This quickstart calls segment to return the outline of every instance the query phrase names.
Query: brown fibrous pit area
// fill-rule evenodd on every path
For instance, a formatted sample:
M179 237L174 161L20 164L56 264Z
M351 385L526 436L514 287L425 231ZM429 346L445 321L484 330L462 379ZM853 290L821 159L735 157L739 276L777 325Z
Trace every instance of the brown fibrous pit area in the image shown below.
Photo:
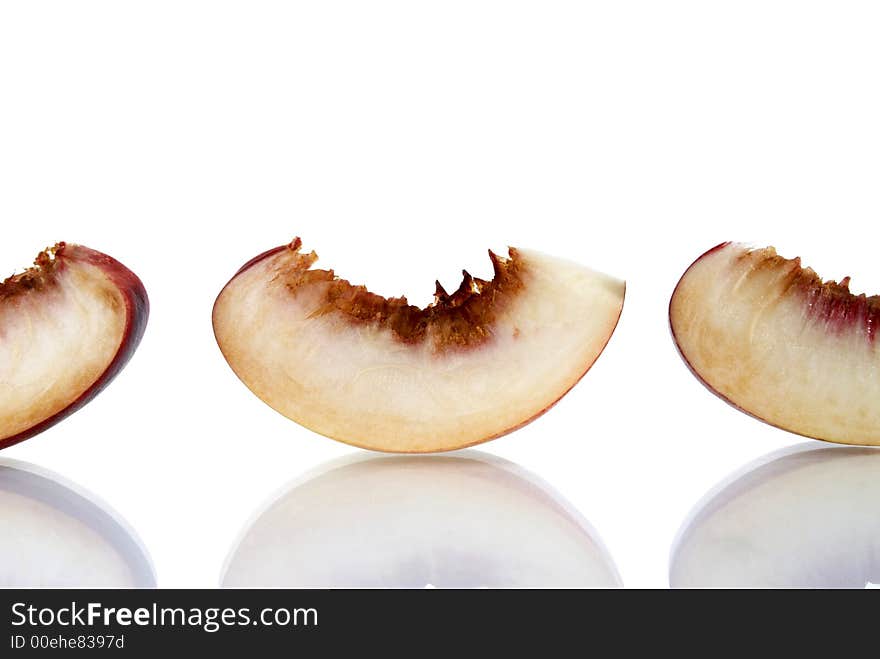
M0 283L0 300L5 300L25 294L32 291L39 291L55 284L59 262L58 258L65 248L67 243L60 242L55 245L42 251L35 259L33 266L18 274L13 275Z
M773 247L763 249L749 250L740 256L739 260L748 259L749 274L767 270L784 272L780 280L780 297L795 291L803 297L809 317L823 321L829 329L838 332L848 329L861 329L872 343L880 325L880 295L853 294L849 289L850 277L845 277L838 282L833 280L823 281L812 268L801 266L801 258L787 259L778 255Z
M489 251L494 271L493 279L488 281L473 277L463 270L463 279L457 290L449 295L437 281L433 302L425 308L410 305L405 297L386 298L368 291L365 286L353 284L336 276L333 270L310 269L318 258L316 252L301 253L301 240L297 238L285 248L290 259L286 259L277 275L293 295L305 287L324 286L323 299L311 317L335 314L354 325L368 324L388 329L396 339L406 344L419 344L430 339L435 350L472 348L492 339L497 318L523 290L526 267L516 249L509 248L509 258L503 258Z

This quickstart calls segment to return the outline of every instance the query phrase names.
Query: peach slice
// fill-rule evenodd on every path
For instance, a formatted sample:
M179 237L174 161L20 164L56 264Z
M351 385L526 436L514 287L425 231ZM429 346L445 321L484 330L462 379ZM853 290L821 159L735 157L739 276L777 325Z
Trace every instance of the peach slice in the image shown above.
M707 387L734 406L770 424L807 437L846 444L880 445L880 352L874 342L880 318L880 296L855 295L849 291L849 279L823 282L812 269L801 266L800 259L781 258L773 248L751 249L737 243L724 243L705 253L686 270L672 295L669 311L671 331L684 361Z
M83 246L60 243L38 255L33 267L0 283L0 449L34 436L70 415L94 398L121 370L136 350L146 327L149 304L143 285L136 275L111 257Z
M213 311L214 330L220 348L235 373L261 399L282 414L323 435L364 448L396 452L428 452L452 450L496 438L533 420L560 399L588 370L605 347L620 317L625 283L575 264L531 251L511 249L509 259L490 254L495 274L492 281L478 280L465 273L461 286L451 296L438 284L434 303L423 309L408 304L405 298L386 299L336 277L332 271L311 269L318 255L302 252L299 238L290 244L266 252L246 264L221 291Z

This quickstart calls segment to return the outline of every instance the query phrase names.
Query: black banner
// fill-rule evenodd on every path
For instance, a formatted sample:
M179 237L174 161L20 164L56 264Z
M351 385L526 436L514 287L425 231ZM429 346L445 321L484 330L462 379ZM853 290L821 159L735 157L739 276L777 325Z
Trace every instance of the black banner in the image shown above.
M151 650L250 651L257 649L319 649L324 653L360 647L373 649L445 647L467 654L478 646L524 648L576 643L585 651L610 643L622 648L646 642L665 647L690 644L708 634L726 646L747 645L747 639L787 636L787 643L818 642L817 632L838 622L850 630L871 629L873 593L845 597L850 606L845 606L839 593L780 591L637 591L449 590L397 591L354 590L0 590L3 627L0 656L9 657L36 651L142 652ZM821 626L808 624L821 606L824 610Z

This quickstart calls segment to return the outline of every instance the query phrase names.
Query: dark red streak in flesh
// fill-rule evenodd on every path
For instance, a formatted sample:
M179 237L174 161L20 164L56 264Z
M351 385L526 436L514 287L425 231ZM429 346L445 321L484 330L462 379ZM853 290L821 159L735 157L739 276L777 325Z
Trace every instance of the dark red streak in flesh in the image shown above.
M870 343L874 343L877 327L880 322L880 296L853 295L848 289L849 277L839 283L832 281L822 283L818 281L810 282L806 287L804 293L810 317L818 321L824 321L827 328L839 334L848 330L863 329Z
M825 282L810 268L802 267L800 258L787 259L777 254L773 248L746 250L737 259L746 269L745 277L754 272L779 271L786 273L779 296L783 297L789 293L801 295L806 309L806 316L814 322L822 324L826 331L838 335L852 331L864 333L869 342L873 343L880 317L880 296L855 295L849 291L850 277L845 277L839 283L831 280Z

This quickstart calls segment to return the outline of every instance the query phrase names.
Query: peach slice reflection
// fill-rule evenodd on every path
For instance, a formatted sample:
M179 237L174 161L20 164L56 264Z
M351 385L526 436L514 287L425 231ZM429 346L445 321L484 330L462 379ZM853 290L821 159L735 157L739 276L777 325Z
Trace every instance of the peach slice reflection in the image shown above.
M156 579L150 558L135 534L119 516L93 495L55 474L36 466L4 458L0 462L0 587L155 587Z
M683 527L671 553L670 578L671 587L779 587L802 588L863 588L880 582L880 450L851 447L816 448L813 442L770 454L722 483L699 504Z
M449 587L618 587L622 584L609 554L590 525L546 485L514 464L478 452L466 451L451 456L381 457L330 462L288 487L247 525L227 561L221 580L224 587L377 587L398 588Z

